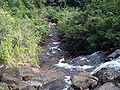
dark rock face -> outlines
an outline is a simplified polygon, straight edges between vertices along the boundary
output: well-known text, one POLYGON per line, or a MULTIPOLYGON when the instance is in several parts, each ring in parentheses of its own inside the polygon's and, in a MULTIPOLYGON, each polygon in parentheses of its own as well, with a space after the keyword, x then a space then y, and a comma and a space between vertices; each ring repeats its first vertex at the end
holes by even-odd
POLYGON ((80 56, 73 59, 72 59, 70 63, 76 65, 97 65, 102 63, 102 60, 100 60, 106 57, 105 54, 107 53, 103 51, 98 51, 90 55, 84 56, 80 56))
POLYGON ((91 74, 87 72, 83 72, 79 74, 74 76, 74 79, 73 84, 77 87, 83 89, 89 88, 93 88, 97 85, 98 81, 98 78, 96 77, 91 75, 91 74))
POLYGON ((117 87, 113 84, 109 82, 104 84, 98 88, 94 89, 95 90, 120 90, 120 88, 117 87))
POLYGON ((119 70, 117 71, 113 69, 103 69, 105 68, 101 69, 101 70, 97 72, 95 76, 97 76, 98 77, 100 82, 103 83, 110 82, 108 81, 113 81, 120 82, 120 74, 119 70))
POLYGON ((105 61, 110 61, 119 57, 120 55, 120 49, 118 49, 112 53, 105 58, 105 61))

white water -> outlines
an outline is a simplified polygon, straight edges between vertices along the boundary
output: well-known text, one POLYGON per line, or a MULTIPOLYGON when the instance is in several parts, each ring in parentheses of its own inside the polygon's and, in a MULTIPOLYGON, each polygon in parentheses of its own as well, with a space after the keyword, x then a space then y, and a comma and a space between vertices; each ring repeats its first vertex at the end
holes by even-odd
POLYGON ((58 51, 62 51, 59 47, 58 49, 59 45, 56 44, 59 42, 54 42, 56 46, 57 45, 58 46, 52 47, 51 46, 49 50, 52 51, 53 55, 54 54, 58 51))
POLYGON ((67 86, 62 90, 68 90, 68 88, 72 85, 71 76, 65 76, 65 80, 64 78, 65 82, 69 85, 65 85, 67 86))
POLYGON ((83 57, 81 60, 81 61, 87 59, 83 57))
POLYGON ((84 71, 84 70, 89 68, 93 68, 93 66, 83 65, 84 66, 76 65, 78 66, 71 65, 67 63, 61 63, 66 59, 63 58, 61 59, 60 59, 58 64, 55 64, 56 67, 61 67, 65 69, 70 69, 68 70, 73 71, 73 69, 76 69, 78 71, 84 71))
POLYGON ((60 42, 53 42, 53 44, 56 44, 54 45, 59 44, 60 44, 60 42))
POLYGON ((112 61, 106 62, 107 63, 102 63, 101 65, 91 72, 91 74, 95 74, 96 73, 103 68, 114 68, 115 70, 119 70, 120 68, 120 57, 118 57, 118 58, 112 61))
MULTIPOLYGON (((73 71, 75 69, 78 71, 86 71, 84 70, 92 68, 95 66, 86 65, 82 65, 84 66, 76 65, 76 66, 66 63, 64 63, 62 62, 66 60, 63 58, 61 59, 60 59, 58 64, 55 64, 56 67, 61 67, 65 69, 70 69, 68 70, 73 71)), ((112 61, 107 62, 103 63, 102 63, 91 72, 91 74, 95 74, 96 73, 103 68, 113 68, 111 69, 115 68, 113 69, 118 70, 120 69, 120 57, 118 57, 118 58, 112 61)), ((87 59, 85 58, 81 58, 81 60, 87 59)), ((94 54, 95 54, 95 53, 94 52, 94 54)))

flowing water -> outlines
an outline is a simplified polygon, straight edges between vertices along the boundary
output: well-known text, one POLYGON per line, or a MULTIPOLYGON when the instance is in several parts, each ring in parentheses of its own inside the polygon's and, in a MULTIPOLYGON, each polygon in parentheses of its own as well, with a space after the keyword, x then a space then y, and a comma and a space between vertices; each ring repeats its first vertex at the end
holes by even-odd
POLYGON ((92 54, 91 55, 81 56, 75 58, 71 58, 68 53, 60 48, 60 46, 61 42, 60 42, 57 34, 57 30, 52 28, 48 31, 50 32, 49 36, 45 39, 43 45, 43 49, 45 50, 43 55, 41 55, 42 59, 54 69, 62 68, 70 73, 70 75, 64 77, 66 78, 64 79, 66 83, 68 83, 63 90, 69 90, 67 89, 71 86, 72 82, 70 79, 71 79, 71 76, 80 72, 91 72, 89 73, 93 74, 97 72, 103 68, 115 68, 116 70, 120 69, 120 57, 115 60, 107 62, 105 62, 105 63, 101 60, 107 56, 105 56, 106 52, 102 51, 99 51, 92 54))

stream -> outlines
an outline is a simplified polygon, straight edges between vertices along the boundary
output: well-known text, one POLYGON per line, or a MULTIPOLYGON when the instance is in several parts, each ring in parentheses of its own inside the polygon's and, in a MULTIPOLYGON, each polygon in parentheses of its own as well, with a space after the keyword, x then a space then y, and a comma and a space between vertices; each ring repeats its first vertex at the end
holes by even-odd
MULTIPOLYGON (((44 86, 45 88, 45 90, 70 90, 69 88, 71 87, 72 83, 71 77, 81 72, 91 72, 89 73, 94 74, 96 73, 103 68, 111 68, 111 66, 114 66, 116 70, 120 69, 120 57, 119 57, 115 60, 107 62, 102 61, 104 60, 102 59, 106 57, 106 55, 107 51, 98 51, 90 55, 75 57, 77 58, 72 58, 69 54, 69 53, 65 51, 61 48, 60 47, 61 43, 57 34, 57 29, 51 27, 49 30, 49 36, 45 39, 41 45, 44 50, 44 52, 41 56, 41 59, 44 60, 45 63, 44 64, 42 67, 46 67, 47 66, 47 71, 46 70, 46 69, 41 69, 45 71, 43 72, 49 72, 49 69, 55 71, 53 70, 57 70, 57 72, 62 71, 59 73, 54 74, 52 75, 56 77, 55 78, 59 80, 58 78, 64 77, 63 81, 64 83, 64 87, 60 87, 56 85, 56 88, 52 86, 50 86, 56 84, 56 81, 51 82, 53 83, 48 83, 44 86), (60 73, 62 74, 62 72, 68 72, 62 76, 60 76, 60 73)), ((50 76, 49 73, 48 76, 50 76)))

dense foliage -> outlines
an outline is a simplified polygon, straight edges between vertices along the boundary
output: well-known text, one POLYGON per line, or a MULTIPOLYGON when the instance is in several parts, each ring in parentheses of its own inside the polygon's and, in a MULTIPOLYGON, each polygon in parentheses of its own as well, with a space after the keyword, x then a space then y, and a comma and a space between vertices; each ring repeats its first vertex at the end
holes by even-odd
POLYGON ((37 1, 35 2, 30 1, 32 0, 0 0, 0 5, 2 6, 0 9, 0 46, 0 59, 1 63, 6 62, 4 63, 9 63, 9 64, 14 66, 16 65, 23 64, 28 61, 32 61, 37 64, 38 60, 38 54, 42 52, 43 51, 39 48, 41 47, 37 45, 38 42, 48 34, 48 27, 49 26, 45 25, 46 21, 45 19, 42 19, 42 17, 40 13, 39 6, 37 1))
POLYGON ((58 29, 59 35, 69 51, 74 53, 77 55, 82 54, 86 54, 91 53, 98 50, 107 50, 111 48, 116 48, 114 49, 120 48, 120 11, 120 1, 118 0, 109 0, 111 1, 106 0, 102 0, 100 1, 96 0, 92 0, 91 2, 87 4, 84 10, 82 10, 79 6, 79 10, 76 12, 77 11, 71 12, 75 14, 69 14, 69 18, 63 20, 59 20, 58 25, 58 29))

